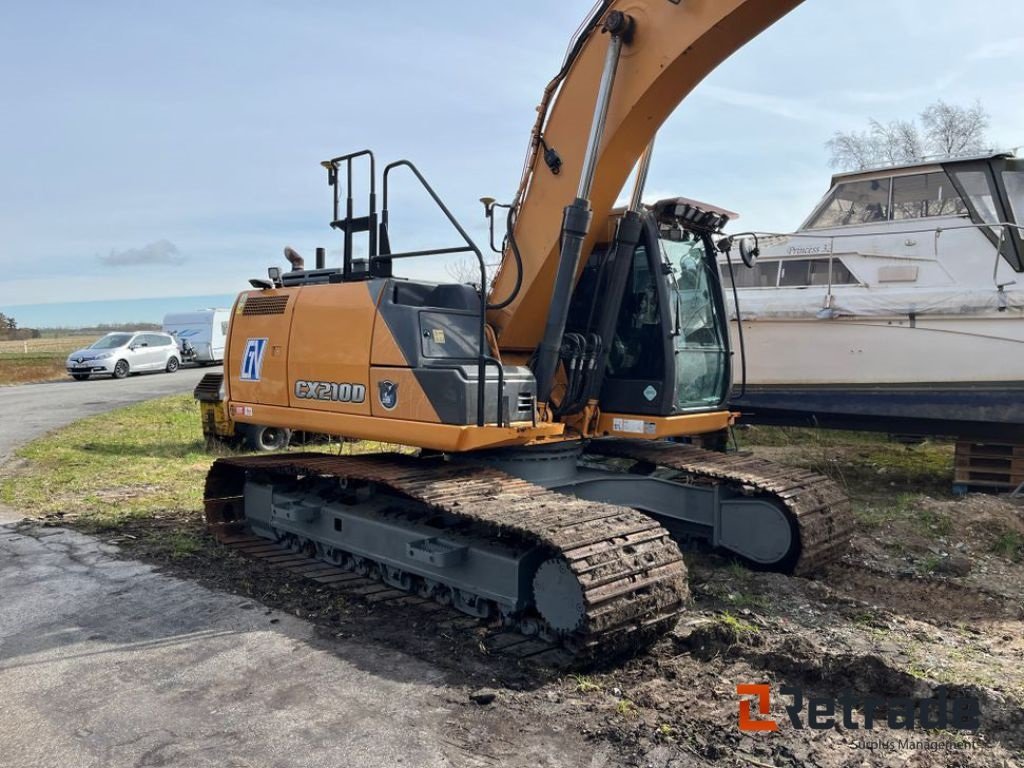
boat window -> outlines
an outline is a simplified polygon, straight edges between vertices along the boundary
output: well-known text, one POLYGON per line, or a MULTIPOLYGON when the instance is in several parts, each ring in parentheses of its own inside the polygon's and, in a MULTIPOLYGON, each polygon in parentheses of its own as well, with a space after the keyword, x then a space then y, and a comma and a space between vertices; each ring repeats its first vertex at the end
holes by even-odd
POLYGON ((857 284, 857 280, 839 259, 820 258, 816 259, 783 260, 779 285, 784 287, 827 286, 829 282, 830 261, 832 274, 831 285, 846 285, 857 284))
POLYGON ((889 196, 891 180, 887 178, 844 183, 837 186, 808 228, 816 229, 884 221, 889 219, 889 196))
POLYGON ((1003 171, 1002 176, 1014 221, 1019 224, 1024 223, 1024 171, 1003 171))
MULTIPOLYGON (((758 260, 752 268, 747 268, 741 263, 734 261, 732 271, 736 288, 776 287, 779 268, 779 261, 764 261, 758 260)), ((727 283, 729 279, 729 269, 727 264, 721 264, 721 270, 722 280, 727 283)))
POLYGON ((945 173, 940 171, 931 173, 897 177, 893 179, 892 202, 893 216, 895 220, 913 219, 940 216, 958 216, 967 215, 967 208, 945 173))
POLYGON ((987 174, 982 171, 954 171, 957 180, 984 223, 999 223, 999 217, 997 213, 991 188, 987 174))

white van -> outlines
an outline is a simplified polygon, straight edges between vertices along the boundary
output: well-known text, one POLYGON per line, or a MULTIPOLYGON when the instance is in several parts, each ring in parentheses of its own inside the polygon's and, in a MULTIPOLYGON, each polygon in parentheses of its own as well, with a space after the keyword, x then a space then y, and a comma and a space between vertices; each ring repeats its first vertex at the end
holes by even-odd
POLYGON ((204 365, 222 363, 224 356, 224 352, 231 310, 223 308, 212 308, 190 312, 167 314, 163 321, 163 330, 174 337, 182 353, 182 361, 204 365))

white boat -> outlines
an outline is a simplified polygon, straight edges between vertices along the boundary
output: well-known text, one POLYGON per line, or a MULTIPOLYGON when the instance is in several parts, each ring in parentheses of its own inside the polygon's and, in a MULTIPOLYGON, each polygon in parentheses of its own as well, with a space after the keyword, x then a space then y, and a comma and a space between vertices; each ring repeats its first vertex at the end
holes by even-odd
MULTIPOLYGON (((1024 275, 1024 229, 1024 160, 1004 153, 917 163, 836 175, 828 192, 795 234, 757 237, 758 255, 749 269, 732 256, 745 351, 746 385, 744 392, 738 377, 732 404, 754 423, 805 424, 1024 443, 1024 275)), ((731 324, 734 350, 740 349, 735 315, 731 324)), ((729 289, 729 269, 722 258, 724 285, 729 289)))

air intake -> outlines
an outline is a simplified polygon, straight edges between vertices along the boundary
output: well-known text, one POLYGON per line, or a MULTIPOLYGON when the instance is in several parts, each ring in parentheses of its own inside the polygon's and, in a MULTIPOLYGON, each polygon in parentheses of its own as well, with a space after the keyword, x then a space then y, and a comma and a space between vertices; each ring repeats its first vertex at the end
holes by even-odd
POLYGON ((242 310, 242 315, 250 316, 253 315, 269 315, 284 314, 289 299, 289 295, 273 295, 271 296, 249 296, 242 310))

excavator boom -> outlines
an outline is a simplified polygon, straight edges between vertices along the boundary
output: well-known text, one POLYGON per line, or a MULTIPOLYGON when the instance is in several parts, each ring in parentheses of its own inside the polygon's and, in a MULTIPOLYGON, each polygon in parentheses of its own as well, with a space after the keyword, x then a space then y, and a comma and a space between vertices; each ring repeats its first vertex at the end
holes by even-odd
MULTIPOLYGON (((541 341, 558 263, 563 210, 575 200, 585 168, 588 134, 580 130, 581 116, 592 116, 606 62, 609 34, 602 34, 603 22, 613 13, 622 13, 633 21, 620 55, 600 145, 593 166, 589 201, 594 223, 606 221, 632 169, 665 120, 693 88, 731 54, 798 5, 799 0, 614 0, 600 3, 582 29, 557 77, 548 85, 538 111, 523 176, 514 203, 514 240, 521 254, 522 270, 520 289, 516 293, 517 268, 510 244, 492 286, 490 300, 494 304, 516 292, 515 298, 505 307, 488 313, 488 322, 494 327, 502 350, 532 353, 541 341)), ((582 252, 587 255, 605 231, 594 225, 584 241, 582 252)))

